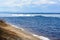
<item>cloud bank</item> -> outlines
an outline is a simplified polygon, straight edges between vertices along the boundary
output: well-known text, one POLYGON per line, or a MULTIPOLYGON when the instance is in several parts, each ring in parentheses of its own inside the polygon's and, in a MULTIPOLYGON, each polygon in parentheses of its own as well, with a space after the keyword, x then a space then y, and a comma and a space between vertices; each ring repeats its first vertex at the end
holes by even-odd
MULTIPOLYGON (((41 11, 44 12, 45 10, 48 11, 48 12, 52 10, 49 10, 49 8, 51 8, 51 7, 47 7, 51 5, 57 5, 58 6, 60 4, 60 0, 0 0, 0 11, 11 11, 11 12, 34 12, 36 11, 39 12, 41 11), (48 10, 49 10, 49 11, 48 10)), ((54 10, 54 13, 56 10, 54 10)), ((60 11, 57 9, 58 11, 60 11)), ((54 7, 55 7, 55 6, 54 7)), ((57 8, 57 7, 56 7, 57 8)))
MULTIPOLYGON (((47 4, 57 4, 59 2, 52 0, 1 0, 0 3, 0 5, 5 6, 13 7, 14 6, 19 6, 19 7, 27 5, 32 5, 32 4, 36 5, 47 4)), ((60 0, 59 0, 59 1, 60 1, 60 0)))

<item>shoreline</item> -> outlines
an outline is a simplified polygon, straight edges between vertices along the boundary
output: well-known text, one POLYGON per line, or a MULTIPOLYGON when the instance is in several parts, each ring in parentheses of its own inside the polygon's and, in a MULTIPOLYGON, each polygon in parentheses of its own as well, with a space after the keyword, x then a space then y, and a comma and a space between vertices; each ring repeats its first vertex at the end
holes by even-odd
POLYGON ((9 24, 13 27, 14 27, 23 31, 26 33, 38 38, 42 40, 51 40, 49 38, 42 36, 41 36, 31 33, 26 32, 26 30, 22 28, 18 27, 17 26, 10 23, 7 24, 9 24))

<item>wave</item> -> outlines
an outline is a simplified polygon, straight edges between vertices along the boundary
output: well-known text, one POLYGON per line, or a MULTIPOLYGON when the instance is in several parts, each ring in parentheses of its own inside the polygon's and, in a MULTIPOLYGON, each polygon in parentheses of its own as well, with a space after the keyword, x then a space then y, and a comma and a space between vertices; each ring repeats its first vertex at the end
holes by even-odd
POLYGON ((60 14, 0 14, 0 17, 32 17, 39 16, 50 17, 60 17, 60 14))

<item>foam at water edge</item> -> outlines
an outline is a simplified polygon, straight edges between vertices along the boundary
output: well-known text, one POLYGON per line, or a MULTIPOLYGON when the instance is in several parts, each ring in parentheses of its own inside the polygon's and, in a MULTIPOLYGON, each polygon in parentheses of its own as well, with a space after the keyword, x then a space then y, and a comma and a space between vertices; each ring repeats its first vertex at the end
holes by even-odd
POLYGON ((39 36, 35 34, 31 34, 34 36, 42 40, 51 40, 48 38, 43 36, 39 36))

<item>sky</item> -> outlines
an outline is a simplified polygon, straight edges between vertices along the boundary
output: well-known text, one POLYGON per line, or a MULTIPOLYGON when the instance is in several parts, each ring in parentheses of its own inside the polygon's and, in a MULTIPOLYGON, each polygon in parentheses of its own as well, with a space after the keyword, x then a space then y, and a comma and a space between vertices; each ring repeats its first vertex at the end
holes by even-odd
POLYGON ((0 0, 0 12, 12 12, 25 13, 60 13, 60 0, 0 0))

